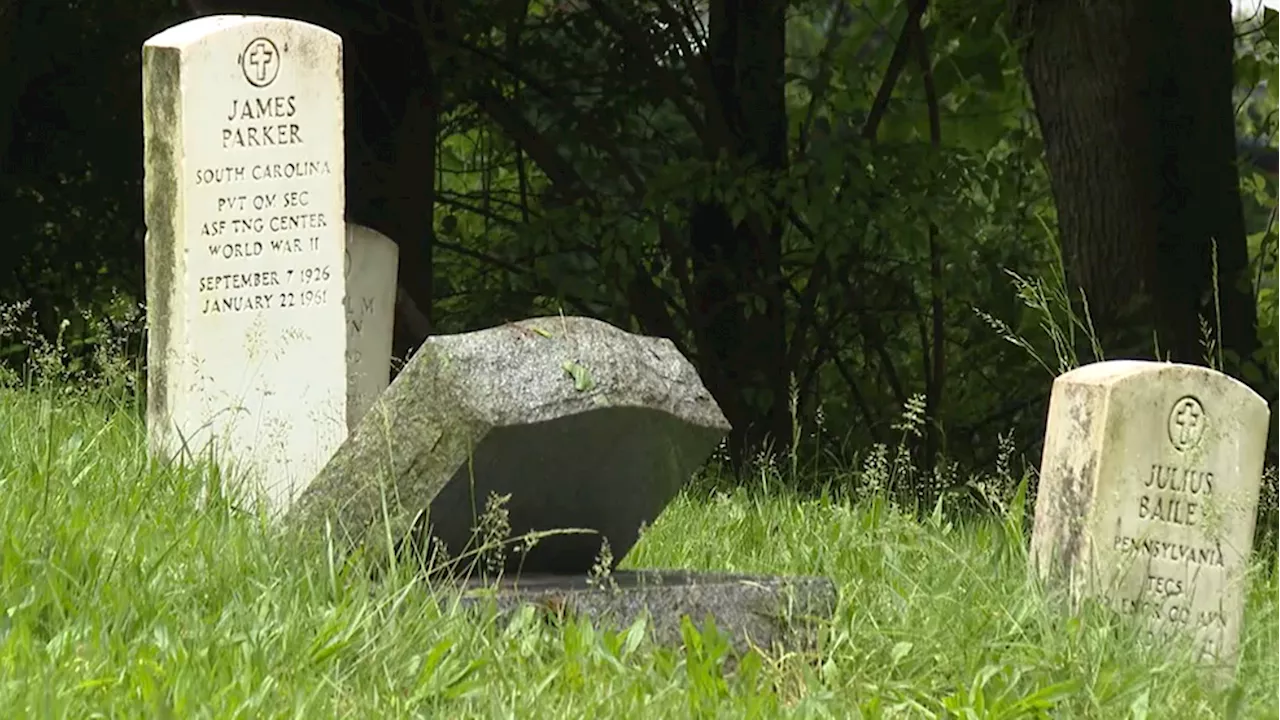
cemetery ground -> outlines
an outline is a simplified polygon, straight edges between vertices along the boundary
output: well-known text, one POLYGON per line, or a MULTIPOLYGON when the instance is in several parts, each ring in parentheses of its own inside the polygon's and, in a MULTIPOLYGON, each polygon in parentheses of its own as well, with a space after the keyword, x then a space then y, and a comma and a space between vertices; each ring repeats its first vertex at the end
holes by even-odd
MULTIPOLYGON (((824 575, 836 581, 840 600, 833 621, 820 627, 813 646, 766 650, 730 665, 714 629, 687 627, 682 647, 656 647, 642 623, 615 633, 530 608, 507 625, 457 608, 448 591, 434 590, 403 565, 375 580, 357 562, 346 561, 216 497, 202 506, 197 499, 217 477, 209 468, 176 469, 147 461, 143 412, 128 393, 29 381, 0 390, 0 712, 7 717, 677 717, 1259 718, 1277 716, 1278 617, 1276 556, 1256 552, 1235 682, 1216 687, 1183 649, 1146 643, 1139 628, 1091 607, 1070 617, 1027 576, 1030 504, 1007 492, 990 495, 998 511, 965 518, 944 508, 919 519, 885 499, 895 474, 876 462, 827 478, 831 491, 804 497, 783 489, 790 461, 764 465, 747 487, 720 489, 707 477, 682 494, 646 533, 622 566, 824 575)), ((1001 469, 986 479, 994 486, 1019 486, 1001 469)))

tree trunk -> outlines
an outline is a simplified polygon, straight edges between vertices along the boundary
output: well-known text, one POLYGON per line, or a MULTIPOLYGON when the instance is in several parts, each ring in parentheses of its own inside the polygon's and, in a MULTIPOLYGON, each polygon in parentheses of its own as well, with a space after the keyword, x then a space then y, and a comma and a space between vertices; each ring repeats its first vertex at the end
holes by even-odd
POLYGON ((1252 358, 1258 345, 1255 308, 1247 284, 1247 252, 1235 159, 1232 91, 1233 31, 1227 0, 1012 0, 1013 26, 1023 45, 1023 62, 1042 132, 1055 199, 1066 275, 1073 296, 1082 290, 1103 347, 1110 357, 1152 357, 1158 348, 1161 358, 1201 364, 1207 360, 1199 322, 1204 318, 1223 347, 1240 357, 1252 358), (1215 242, 1219 272, 1216 281, 1221 323, 1215 306, 1213 264, 1215 242))
MULTIPOLYGON (((791 436, 781 266, 781 225, 777 218, 755 215, 735 224, 726 206, 712 202, 695 207, 690 225, 695 294, 690 310, 697 326, 700 371, 734 428, 730 438, 731 453, 737 463, 745 460, 770 439, 777 451, 785 448, 791 436)), ((713 0, 710 10, 708 59, 717 96, 708 100, 707 114, 718 113, 729 130, 720 147, 707 147, 709 158, 726 149, 732 157, 748 160, 770 172, 786 168, 786 112, 784 92, 786 2, 782 0, 713 0)))
POLYGON ((15 0, 0 9, 0 62, 4 63, 6 70, 0 77, 0 180, 8 177, 6 170, 8 152, 13 140, 12 134, 19 101, 26 88, 26 73, 32 60, 27 57, 20 58, 15 40, 18 36, 19 20, 22 9, 21 4, 15 0))
POLYGON ((438 101, 429 81, 427 88, 414 89, 407 100, 404 118, 397 131, 396 152, 387 195, 391 233, 399 248, 398 293, 412 302, 397 302, 398 352, 405 355, 421 344, 430 330, 433 298, 433 259, 436 140, 438 120, 438 101), (413 315, 404 312, 409 306, 415 309, 413 315))
POLYGON ((393 355, 407 359, 433 330, 433 278, 434 218, 437 139, 442 100, 438 63, 441 2, 428 0, 397 7, 382 7, 386 13, 399 13, 414 23, 411 32, 391 36, 378 31, 351 33, 352 56, 348 61, 348 119, 360 136, 348 154, 351 183, 348 195, 348 215, 383 232, 396 242, 399 250, 393 355))

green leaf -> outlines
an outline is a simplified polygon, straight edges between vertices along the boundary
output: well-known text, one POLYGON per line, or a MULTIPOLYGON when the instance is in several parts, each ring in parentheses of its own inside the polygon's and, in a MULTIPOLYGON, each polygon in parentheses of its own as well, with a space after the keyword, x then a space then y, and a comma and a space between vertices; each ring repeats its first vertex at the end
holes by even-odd
POLYGON ((622 657, 625 658, 634 652, 644 638, 647 626, 647 616, 641 615, 626 631, 621 653, 622 657))
POLYGON ((1242 85, 1248 88, 1253 88, 1260 82, 1263 70, 1262 65, 1255 56, 1248 54, 1243 54, 1236 58, 1235 67, 1235 81, 1237 85, 1242 85))
POLYGON ((1037 710, 1046 710, 1051 709, 1059 703, 1079 693, 1083 683, 1080 679, 1077 678, 1043 687, 1035 692, 1020 699, 1009 710, 1010 715, 1016 717, 1031 713, 1037 710))
POLYGON ((576 361, 565 361, 562 365, 562 369, 573 379, 575 391, 584 392, 594 387, 594 382, 587 368, 576 361))
POLYGON ((891 650, 890 654, 892 662, 895 666, 900 661, 909 654, 913 647, 913 643, 906 641, 901 641, 894 644, 891 650))
POLYGON ((1146 690, 1130 704, 1129 711, 1131 720, 1144 720, 1148 717, 1150 702, 1150 691, 1146 690))

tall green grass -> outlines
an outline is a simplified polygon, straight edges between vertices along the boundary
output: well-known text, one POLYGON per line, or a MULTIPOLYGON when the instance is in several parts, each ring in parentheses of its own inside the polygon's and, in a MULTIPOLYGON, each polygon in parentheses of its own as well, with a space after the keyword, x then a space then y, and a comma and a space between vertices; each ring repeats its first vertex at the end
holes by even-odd
MULTIPOLYGON (((1138 625, 1090 606, 1074 616, 1027 575, 1028 477, 1012 466, 1012 438, 1000 435, 998 466, 957 486, 944 465, 927 477, 913 466, 908 448, 923 422, 917 402, 905 408, 899 447, 869 447, 855 466, 836 470, 762 457, 747 485, 729 484, 712 472, 674 502, 645 534, 622 565, 828 576, 840 590, 837 610, 807 651, 770 649, 727 664, 724 640, 713 627, 688 628, 681 647, 656 647, 642 623, 615 632, 579 619, 549 623, 531 608, 507 622, 458 609, 453 591, 429 584, 406 563, 376 575, 357 556, 342 557, 317 536, 302 538, 234 505, 214 467, 167 468, 148 460, 137 394, 141 373, 127 362, 129 338, 140 338, 137 312, 129 311, 122 326, 105 327, 87 365, 61 344, 29 335, 32 369, 23 377, 0 373, 0 718, 584 717, 1091 718, 1275 718, 1280 711, 1280 584, 1274 552, 1261 554, 1251 571, 1239 669, 1230 683, 1219 683, 1194 664, 1185 644, 1151 644, 1138 625), (927 481, 953 488, 931 512, 899 504, 927 481), (827 489, 801 496, 794 487, 827 489)), ((1079 337, 1097 360, 1103 356, 1087 316, 1074 317, 1062 277, 1045 282, 1013 276, 1016 290, 1040 323, 1041 342, 1027 341, 1002 321, 983 314, 994 330, 1029 353, 1051 376, 1078 365, 1079 337)), ((15 311, 0 307, 0 337, 24 331, 15 311)), ((1275 472, 1269 470, 1262 503, 1275 505, 1275 472)))
POLYGON ((769 463, 746 488, 693 490, 681 496, 644 535, 623 565, 826 575, 839 586, 839 607, 812 650, 754 653, 727 672, 723 641, 712 628, 688 633, 683 647, 656 647, 641 624, 614 633, 580 620, 548 624, 529 610, 507 624, 457 609, 450 593, 404 570, 376 578, 316 541, 303 541, 225 501, 196 502, 216 474, 208 467, 177 469, 149 462, 137 407, 45 386, 0 390, 0 717, 292 718, 297 717, 543 717, 1274 718, 1278 713, 1277 575, 1273 558, 1252 573, 1240 668, 1234 683, 1219 687, 1190 661, 1187 647, 1147 645, 1136 628, 1100 612, 1066 615, 1026 574, 1024 504, 1016 497, 986 519, 954 520, 944 508, 921 519, 887 500, 884 463, 830 478, 825 494, 791 495, 769 463))

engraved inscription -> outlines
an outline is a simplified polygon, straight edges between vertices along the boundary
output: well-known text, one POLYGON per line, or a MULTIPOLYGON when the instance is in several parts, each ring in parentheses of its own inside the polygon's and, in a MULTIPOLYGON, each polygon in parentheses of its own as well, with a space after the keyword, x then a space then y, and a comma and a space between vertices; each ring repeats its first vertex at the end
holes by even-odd
POLYGON ((248 43, 238 59, 251 91, 227 99, 215 129, 217 146, 234 158, 242 149, 271 154, 248 162, 231 162, 194 168, 192 186, 201 190, 196 206, 202 258, 216 265, 206 266, 196 282, 199 312, 206 315, 251 312, 278 312, 329 305, 342 295, 332 282, 341 280, 332 267, 311 260, 320 252, 323 236, 342 218, 333 218, 324 201, 316 202, 334 174, 330 161, 311 157, 281 157, 280 153, 307 153, 307 117, 298 95, 287 93, 257 94, 277 80, 283 58, 282 50, 272 39, 259 37, 248 43))
MULTIPOLYGON (((358 335, 362 333, 366 324, 376 315, 375 298, 367 296, 359 296, 348 294, 345 299, 345 308, 348 325, 350 330, 358 335)), ((359 348, 359 343, 352 343, 349 347, 346 356, 349 362, 358 364, 363 358, 363 354, 359 348)))
POLYGON ((1138 518, 1142 520, 1153 520, 1174 525, 1195 526, 1203 510, 1203 499, 1212 494, 1214 481, 1213 473, 1189 468, 1158 464, 1152 464, 1150 473, 1144 481, 1147 492, 1139 497, 1138 518))
POLYGON ((223 149, 268 147, 282 145, 302 145, 300 125, 295 122, 282 122, 294 118, 297 112, 297 101, 295 96, 283 96, 233 99, 231 109, 226 119, 228 125, 221 130, 221 140, 223 149))
POLYGON ((238 183, 248 180, 257 181, 302 178, 317 175, 332 175, 329 161, 303 161, 252 165, 253 166, 232 166, 198 169, 195 174, 195 186, 238 183))
POLYGON ((1114 540, 1114 549, 1125 555, 1142 556, 1180 563, 1221 567, 1225 565, 1221 545, 1197 546, 1170 542, 1149 538, 1137 538, 1118 534, 1114 540))
POLYGON ((1222 545, 1200 533, 1219 484, 1214 472, 1197 466, 1197 456, 1189 454, 1203 443, 1209 419, 1201 400, 1187 394, 1173 403, 1166 419, 1166 432, 1172 451, 1163 451, 1164 458, 1148 467, 1128 512, 1127 526, 1135 528, 1137 535, 1120 533, 1114 537, 1113 550, 1121 557, 1129 559, 1138 575, 1116 603, 1121 612, 1135 614, 1150 621, 1149 634, 1191 633, 1203 656, 1213 657, 1222 643, 1221 634, 1227 623, 1225 613, 1213 603, 1211 594, 1227 568, 1222 545))

